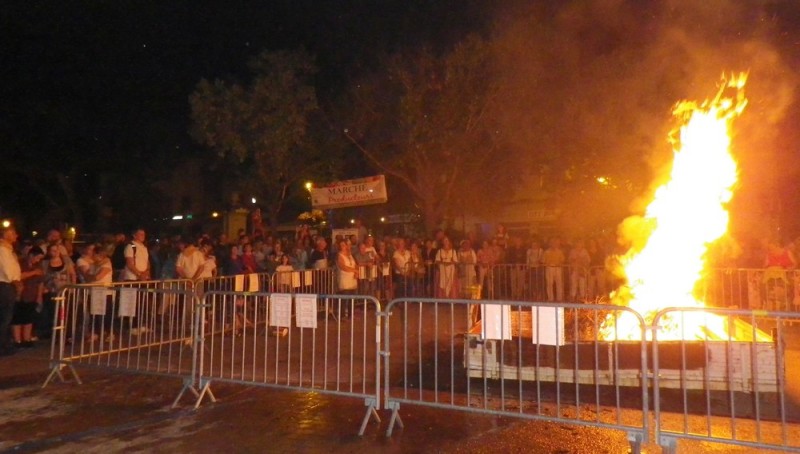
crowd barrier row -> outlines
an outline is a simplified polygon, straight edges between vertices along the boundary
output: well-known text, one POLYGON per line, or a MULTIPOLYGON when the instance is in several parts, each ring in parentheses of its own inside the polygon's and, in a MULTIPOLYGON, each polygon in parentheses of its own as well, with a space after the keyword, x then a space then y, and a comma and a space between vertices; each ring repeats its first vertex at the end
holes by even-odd
POLYGON ((363 435, 370 420, 380 422, 379 410, 390 411, 387 436, 402 424, 401 404, 618 430, 626 433, 633 452, 639 452, 642 444, 654 440, 667 452, 675 452, 679 440, 713 441, 748 447, 800 452, 800 393, 785 378, 797 374, 798 339, 793 324, 800 316, 791 312, 718 308, 704 310, 675 308, 644 315, 624 307, 601 304, 403 297, 383 303, 373 295, 326 293, 334 281, 324 279, 325 269, 300 277, 300 285, 267 274, 201 281, 168 281, 67 287, 58 298, 49 375, 44 386, 67 370, 80 382, 76 368, 87 367, 170 377, 184 383, 172 406, 190 391, 196 409, 205 399, 216 400, 212 387, 218 383, 313 392, 363 400, 366 410, 358 432, 363 435), (680 335, 681 341, 666 337, 667 330, 685 329, 699 316, 710 329, 680 335), (630 320, 635 340, 606 340, 626 338, 618 332, 622 320, 630 320))
MULTIPOLYGON (((609 293, 620 286, 622 281, 603 267, 552 267, 515 264, 497 264, 489 266, 462 263, 450 265, 407 264, 400 272, 391 262, 378 265, 359 266, 356 274, 358 294, 372 296, 385 303, 393 299, 406 297, 569 302, 607 302, 609 293)), ((800 270, 786 270, 778 268, 713 268, 704 276, 694 293, 708 305, 717 307, 794 312, 800 312, 800 270)), ((197 287, 210 290, 337 294, 336 268, 328 268, 232 276, 222 276, 200 280, 197 287)))

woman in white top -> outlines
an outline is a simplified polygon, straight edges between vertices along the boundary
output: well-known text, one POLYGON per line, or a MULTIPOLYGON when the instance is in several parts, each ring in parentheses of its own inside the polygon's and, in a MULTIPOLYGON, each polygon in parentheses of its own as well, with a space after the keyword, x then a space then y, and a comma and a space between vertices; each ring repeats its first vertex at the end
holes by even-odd
POLYGON ((354 293, 357 288, 357 278, 356 280, 357 267, 355 259, 352 255, 349 244, 345 239, 339 242, 339 252, 337 255, 337 277, 338 291, 341 293, 354 293))
POLYGON ((477 281, 476 271, 477 257, 476 253, 472 248, 469 240, 463 240, 461 243, 461 247, 458 252, 458 258, 460 274, 459 275, 462 280, 461 284, 462 290, 462 295, 467 298, 471 298, 472 294, 472 287, 476 285, 477 281))
POLYGON ((200 251, 203 253, 203 259, 199 267, 197 277, 199 279, 215 277, 217 270, 216 260, 213 254, 213 245, 209 243, 205 243, 201 245, 200 251))
POLYGON ((444 237, 443 242, 443 246, 436 254, 435 262, 438 271, 436 289, 436 297, 443 298, 454 299, 458 297, 458 288, 456 266, 458 263, 458 255, 456 251, 452 246, 452 243, 448 237, 444 237))
MULTIPOLYGON (((343 294, 355 294, 357 290, 357 264, 351 252, 349 241, 343 240, 338 243, 339 251, 337 255, 337 277, 338 293, 343 294)), ((350 312, 350 306, 353 304, 351 299, 342 307, 344 317, 348 317, 350 312)))
POLYGON ((290 263, 290 255, 284 254, 280 256, 281 263, 275 269, 278 292, 288 293, 291 291, 292 285, 292 276, 294 272, 294 268, 290 263))
MULTIPOLYGON (((92 331, 86 340, 93 342, 101 338, 105 338, 109 342, 113 342, 114 338, 114 328, 113 323, 115 318, 114 307, 114 291, 109 291, 106 295, 105 306, 92 307, 91 314, 93 320, 92 331)), ((90 270, 87 276, 87 282, 96 285, 111 286, 113 278, 113 270, 110 258, 111 251, 110 248, 100 244, 96 244, 92 246, 94 252, 92 258, 90 270)))

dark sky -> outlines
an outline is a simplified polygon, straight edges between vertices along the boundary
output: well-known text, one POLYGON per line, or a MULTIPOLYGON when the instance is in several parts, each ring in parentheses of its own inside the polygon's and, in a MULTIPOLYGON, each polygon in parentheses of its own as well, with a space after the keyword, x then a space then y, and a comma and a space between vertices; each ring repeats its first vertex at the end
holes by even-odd
MULTIPOLYGON (((374 65, 381 54, 426 43, 436 46, 457 39, 466 32, 480 29, 486 17, 479 1, 438 1, 408 0, 256 1, 250 2, 89 0, 85 1, 30 1, 4 2, 0 8, 0 141, 3 155, 18 163, 27 162, 29 173, 27 177, 17 172, 0 184, 0 217, 30 211, 32 205, 48 206, 22 187, 30 184, 31 159, 40 162, 43 170, 59 167, 64 161, 84 157, 89 174, 114 170, 141 172, 132 159, 156 160, 174 166, 188 148, 198 148, 188 136, 189 111, 187 98, 202 78, 236 81, 248 78, 247 60, 264 50, 304 48, 317 58, 319 69, 317 87, 321 100, 338 95, 350 77, 374 65)), ((82 185, 79 196, 99 192, 97 187, 82 185)), ((42 184, 58 192, 58 186, 49 181, 42 184)))
MULTIPOLYGON (((89 172, 132 169, 137 158, 175 164, 187 149, 197 149, 187 134, 189 119, 188 97, 200 78, 234 80, 247 78, 247 60, 265 49, 292 49, 303 46, 318 59, 318 94, 323 102, 344 90, 350 78, 374 67, 382 54, 419 46, 447 46, 469 32, 490 30, 500 48, 526 47, 519 54, 510 50, 504 71, 517 77, 521 85, 533 85, 543 70, 556 85, 554 90, 541 90, 544 102, 523 104, 508 116, 522 146, 539 141, 543 131, 534 128, 524 131, 531 118, 549 112, 530 112, 531 106, 552 104, 558 109, 553 117, 571 119, 559 93, 567 93, 572 111, 587 115, 586 128, 597 118, 615 118, 613 110, 597 115, 598 96, 634 96, 669 85, 668 102, 705 93, 721 71, 733 68, 753 69, 754 93, 777 94, 788 74, 796 73, 800 65, 800 2, 793 0, 650 0, 600 0, 565 2, 514 0, 495 2, 487 0, 310 0, 245 2, 142 0, 3 1, 0 12, 0 152, 7 163, 26 162, 44 171, 62 167, 65 161, 83 157, 89 172), (597 67, 611 83, 606 91, 586 70, 597 67), (555 65, 536 58, 537 52, 554 56, 555 65), (543 22, 516 20, 528 14, 543 22), (606 62, 623 62, 618 72, 606 62)), ((771 121, 768 128, 780 138, 761 142, 781 151, 780 161, 796 160, 800 134, 792 126, 800 116, 793 95, 780 95, 781 106, 754 98, 752 110, 765 118, 780 110, 779 120, 771 121)), ((29 197, 21 188, 31 183, 30 177, 9 177, 5 167, 0 185, 0 216, 47 206, 41 198, 29 197)), ((631 132, 624 123, 613 133, 602 123, 603 132, 589 129, 581 137, 568 128, 554 138, 553 150, 606 141, 608 149, 621 146, 620 138, 631 132)), ((648 109, 650 117, 641 125, 667 123, 669 104, 651 106, 646 99, 627 99, 635 109, 648 109)), ((797 181, 799 165, 781 166, 787 182, 797 181)), ((772 176, 766 171, 756 179, 767 182, 772 176)), ((99 190, 90 186, 80 188, 86 193, 99 190)))
POLYGON ((477 15, 468 2, 440 1, 307 1, 215 2, 191 1, 116 1, 22 2, 2 6, 2 98, 5 105, 4 132, 9 120, 14 134, 24 134, 28 129, 41 130, 45 125, 37 124, 37 117, 19 118, 23 105, 31 109, 60 108, 81 113, 88 121, 79 133, 89 139, 105 142, 100 146, 112 146, 119 141, 135 143, 155 134, 162 140, 185 142, 189 95, 200 78, 234 78, 244 76, 247 60, 262 50, 303 47, 319 57, 321 90, 337 90, 352 70, 367 64, 381 52, 420 42, 447 40, 449 33, 456 34, 473 27, 477 15))

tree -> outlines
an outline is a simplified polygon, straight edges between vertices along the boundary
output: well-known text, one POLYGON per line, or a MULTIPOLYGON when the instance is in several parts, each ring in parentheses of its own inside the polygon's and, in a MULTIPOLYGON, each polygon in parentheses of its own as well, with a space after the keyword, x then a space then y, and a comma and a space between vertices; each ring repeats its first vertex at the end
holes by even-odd
POLYGON ((273 228, 278 225, 278 217, 292 189, 299 186, 298 182, 311 177, 331 163, 318 157, 323 150, 310 140, 310 126, 318 109, 315 89, 312 80, 316 70, 311 57, 303 51, 290 51, 269 52, 265 51, 249 62, 255 76, 249 86, 217 80, 212 83, 203 78, 190 98, 192 124, 190 133, 196 141, 214 150, 219 158, 230 164, 223 167, 230 177, 228 181, 236 181, 240 190, 256 195, 266 209, 266 214, 273 228))
POLYGON ((416 53, 400 54, 388 57, 385 72, 371 74, 353 85, 348 104, 351 116, 344 130, 346 136, 378 170, 395 177, 409 189, 423 214, 427 230, 431 230, 447 217, 465 212, 479 212, 486 209, 486 193, 490 187, 495 198, 512 185, 507 173, 518 159, 503 148, 503 131, 495 121, 493 111, 496 107, 497 80, 492 73, 491 54, 486 41, 471 35, 441 56, 428 49, 416 53))

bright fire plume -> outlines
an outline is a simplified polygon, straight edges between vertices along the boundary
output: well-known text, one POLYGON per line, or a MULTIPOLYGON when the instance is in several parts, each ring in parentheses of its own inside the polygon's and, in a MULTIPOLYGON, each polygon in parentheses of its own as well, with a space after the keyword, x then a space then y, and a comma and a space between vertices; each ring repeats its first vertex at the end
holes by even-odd
MULTIPOLYGON (((656 189, 654 198, 639 221, 637 238, 632 241, 633 246, 620 260, 627 283, 611 295, 615 303, 628 306, 644 316, 649 324, 658 310, 670 307, 705 307, 693 294, 696 284, 702 278, 708 246, 727 232, 729 217, 726 208, 737 180, 737 164, 730 152, 730 132, 732 120, 741 113, 747 102, 743 92, 747 74, 725 78, 716 97, 701 104, 685 101, 678 103, 672 113, 683 123, 678 130, 678 138, 673 137, 674 159, 668 181, 656 189)), ((726 318, 703 312, 688 312, 662 324, 658 339, 729 339, 726 318)), ((609 316, 600 333, 605 340, 638 340, 642 336, 638 320, 624 311, 615 318, 609 316)))

